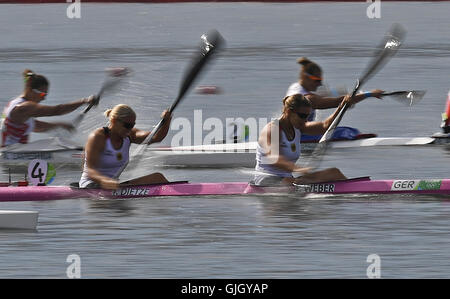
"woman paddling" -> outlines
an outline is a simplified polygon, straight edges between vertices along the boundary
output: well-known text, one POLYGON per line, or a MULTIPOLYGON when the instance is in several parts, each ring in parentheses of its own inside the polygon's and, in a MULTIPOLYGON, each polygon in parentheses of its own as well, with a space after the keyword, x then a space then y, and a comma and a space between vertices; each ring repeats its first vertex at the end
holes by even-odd
POLYGON ((318 134, 324 134, 346 102, 353 105, 355 100, 348 95, 344 97, 336 111, 322 122, 314 121, 307 121, 312 111, 312 103, 300 93, 283 98, 283 110, 280 118, 267 124, 263 129, 259 137, 256 153, 256 174, 252 182, 253 184, 263 186, 298 183, 310 183, 328 181, 342 180, 346 178, 338 168, 330 168, 315 172, 309 172, 310 169, 297 166, 295 163, 299 159, 301 152, 301 135, 305 133, 313 135, 318 134), (295 179, 292 173, 302 174, 302 176, 295 179))
MULTIPOLYGON (((96 188, 100 187, 104 189, 117 189, 119 186, 118 178, 128 163, 129 159, 129 151, 131 143, 141 144, 151 132, 141 130, 134 128, 136 119, 136 114, 130 107, 124 104, 120 104, 111 109, 107 110, 104 114, 109 120, 108 126, 96 129, 89 137, 85 147, 85 159, 83 171, 79 184, 79 188, 96 188)), ((163 112, 162 117, 165 121, 163 126, 153 137, 150 143, 159 142, 163 140, 167 134, 170 126, 171 115, 167 110, 163 112)), ((169 182, 161 173, 154 173, 145 177, 145 183, 150 184, 164 183, 169 182)))
MULTIPOLYGON (((322 75, 322 70, 319 65, 302 56, 297 61, 302 67, 299 76, 299 81, 290 85, 287 91, 286 96, 297 94, 301 94, 307 98, 312 103, 312 111, 307 121, 314 121, 316 116, 315 109, 326 109, 338 107, 338 106, 343 100, 345 96, 329 97, 321 96, 315 93, 314 93, 322 83, 323 78, 322 75)), ((332 138, 338 138, 351 139, 360 133, 357 129, 346 127, 337 127, 332 138)), ((369 92, 357 94, 354 98, 354 103, 357 103, 369 97, 375 97, 381 99, 383 90, 375 89, 369 92)), ((304 135, 302 139, 305 140, 316 139, 320 139, 320 136, 313 137, 304 135)))
POLYGON ((54 116, 68 114, 84 104, 89 104, 94 103, 97 99, 93 96, 69 103, 53 106, 49 106, 40 104, 45 98, 48 93, 49 86, 49 82, 44 76, 36 74, 28 69, 23 72, 25 86, 23 94, 8 103, 3 112, 2 134, 2 147, 17 143, 28 143, 29 136, 31 132, 43 132, 60 127, 69 130, 73 130, 73 125, 69 123, 59 122, 46 122, 35 119, 37 117, 41 117, 54 116))

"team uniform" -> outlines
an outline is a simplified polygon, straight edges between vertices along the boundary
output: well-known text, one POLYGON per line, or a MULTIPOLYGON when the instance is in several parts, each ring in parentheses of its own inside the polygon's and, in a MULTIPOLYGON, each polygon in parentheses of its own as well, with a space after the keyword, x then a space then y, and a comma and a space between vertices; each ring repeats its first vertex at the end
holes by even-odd
MULTIPOLYGON (((105 127, 104 126, 104 130, 107 137, 105 143, 105 147, 99 158, 97 170, 103 175, 112 178, 117 179, 125 168, 129 161, 129 152, 131 141, 129 137, 124 138, 122 144, 121 148, 116 150, 113 146, 110 139, 109 134, 109 128, 105 127)), ((93 180, 89 178, 87 171, 87 162, 85 158, 82 176, 79 182, 79 188, 85 188, 100 187, 93 180)))
POLYGON ((26 101, 23 97, 18 97, 8 103, 3 112, 2 117, 2 124, 1 128, 2 136, 2 147, 18 143, 22 143, 24 144, 28 143, 29 135, 33 131, 34 127, 34 119, 30 118, 23 123, 16 123, 11 120, 10 115, 13 109, 20 104, 26 101))
MULTIPOLYGON (((292 172, 275 167, 267 157, 269 153, 258 143, 256 151, 256 175, 251 183, 258 186, 279 185, 284 178, 292 178, 292 172)), ((284 131, 280 129, 279 148, 279 155, 291 162, 294 163, 298 160, 301 154, 301 146, 300 142, 302 134, 300 130, 294 127, 295 135, 292 141, 288 139, 284 131)), ((275 126, 279 128, 278 124, 272 122, 272 126, 275 126)), ((273 141, 271 145, 275 145, 273 141)))

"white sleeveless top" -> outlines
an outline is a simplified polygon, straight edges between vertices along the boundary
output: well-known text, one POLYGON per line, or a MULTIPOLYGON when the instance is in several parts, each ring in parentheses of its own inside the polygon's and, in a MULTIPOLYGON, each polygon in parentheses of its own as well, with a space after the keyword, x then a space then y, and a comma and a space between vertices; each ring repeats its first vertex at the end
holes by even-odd
MULTIPOLYGON (((258 173, 256 174, 255 181, 257 181, 259 176, 264 176, 269 175, 281 177, 292 177, 292 173, 274 166, 270 163, 273 161, 268 161, 267 153, 263 147, 262 148, 258 142, 256 152, 256 165, 255 169, 258 173)), ((300 141, 301 137, 301 131, 294 127, 295 134, 294 139, 290 141, 283 130, 280 130, 280 134, 279 155, 285 158, 285 159, 294 163, 298 160, 301 154, 301 145, 300 141)))
MULTIPOLYGON (((285 96, 290 96, 296 94, 300 94, 304 96, 307 95, 311 94, 313 93, 307 90, 302 86, 301 86, 299 82, 297 82, 291 84, 288 89, 285 96)), ((315 109, 312 109, 311 113, 308 118, 307 120, 310 121, 314 121, 316 116, 316 112, 315 109)))
POLYGON ((23 123, 15 123, 10 119, 10 115, 13 109, 18 105, 26 101, 23 97, 19 97, 7 103, 8 104, 4 109, 2 116, 1 133, 2 131, 2 146, 6 146, 18 143, 28 143, 28 139, 30 134, 34 128, 34 118, 30 118, 23 123))
MULTIPOLYGON (((129 137, 123 139, 121 148, 117 150, 112 146, 110 137, 108 136, 105 143, 105 147, 99 158, 98 165, 97 169, 101 174, 111 178, 117 179, 125 168, 129 161, 129 151, 131 142, 129 137)), ((87 171, 87 162, 85 156, 84 163, 83 172, 81 178, 79 182, 79 188, 85 188, 90 184, 95 182, 89 178, 87 171)))

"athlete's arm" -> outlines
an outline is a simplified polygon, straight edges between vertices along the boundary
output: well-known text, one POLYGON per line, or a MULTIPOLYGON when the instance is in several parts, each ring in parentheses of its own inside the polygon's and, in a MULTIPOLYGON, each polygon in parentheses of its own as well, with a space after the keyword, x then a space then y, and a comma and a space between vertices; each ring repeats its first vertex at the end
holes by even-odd
POLYGON ((103 175, 97 170, 98 164, 99 159, 101 154, 104 149, 106 141, 106 137, 103 132, 102 128, 95 130, 89 137, 85 147, 86 163, 86 170, 88 175, 90 179, 97 183, 104 189, 117 189, 119 186, 119 182, 116 180, 103 175))

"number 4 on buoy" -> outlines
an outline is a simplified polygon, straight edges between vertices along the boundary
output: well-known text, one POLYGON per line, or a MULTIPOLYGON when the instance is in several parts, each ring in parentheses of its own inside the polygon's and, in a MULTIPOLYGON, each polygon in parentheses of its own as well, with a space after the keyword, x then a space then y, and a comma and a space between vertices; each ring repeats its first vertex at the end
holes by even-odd
POLYGON ((52 164, 49 164, 46 160, 35 159, 30 162, 28 166, 28 179, 31 184, 35 186, 43 186, 51 183, 54 178, 56 173, 54 168, 52 164))

